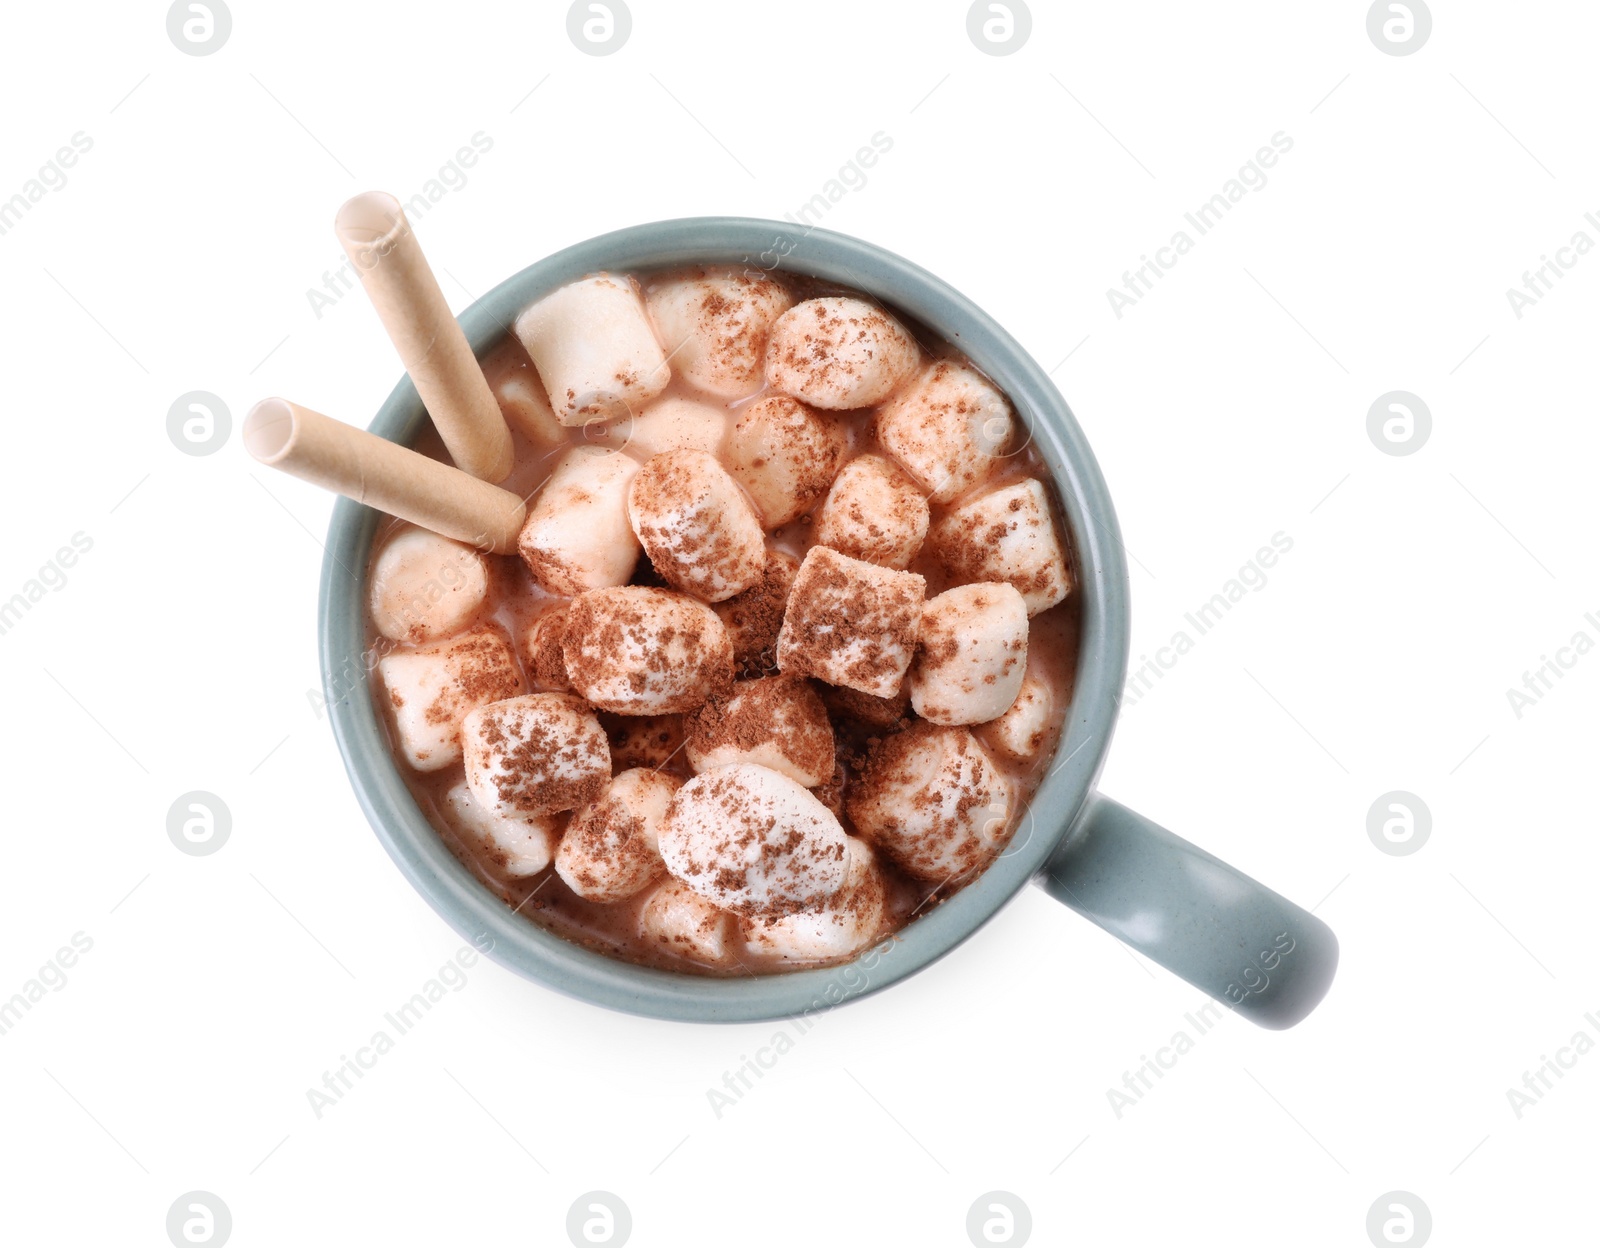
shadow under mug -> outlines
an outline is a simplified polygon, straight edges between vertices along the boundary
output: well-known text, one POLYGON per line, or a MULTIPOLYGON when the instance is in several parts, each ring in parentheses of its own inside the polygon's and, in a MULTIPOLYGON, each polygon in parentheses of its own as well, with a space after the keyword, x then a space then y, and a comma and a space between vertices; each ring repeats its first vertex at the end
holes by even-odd
MULTIPOLYGON (((574 245, 526 268, 471 305, 459 319, 479 357, 503 340, 519 311, 566 282, 603 269, 627 271, 702 263, 801 274, 852 287, 907 315, 958 347, 1008 395, 1061 496, 1076 550, 1081 629, 1075 688, 1058 751, 1004 853, 970 884, 846 965, 756 977, 714 978, 638 966, 580 947, 515 914, 453 855, 416 805, 390 751, 366 681, 364 576, 380 517, 373 509, 340 498, 333 512, 321 578, 319 629, 322 675, 334 732, 357 796, 377 836, 406 877, 453 928, 507 967, 540 984, 603 1006, 664 1019, 727 1022, 782 1018, 824 1009, 881 990, 930 965, 968 937, 1030 882, 1241 1015, 1268 1028, 1292 1027, 1316 1006, 1332 981, 1339 951, 1328 925, 1237 870, 1095 791, 1125 678, 1130 633, 1127 571, 1115 513, 1097 464, 1065 400, 1020 345, 973 303, 933 275, 877 246, 833 232, 753 219, 711 217, 664 221, 627 228, 574 245)), ((405 445, 414 442, 429 419, 412 383, 404 376, 371 424, 372 432, 405 445)))

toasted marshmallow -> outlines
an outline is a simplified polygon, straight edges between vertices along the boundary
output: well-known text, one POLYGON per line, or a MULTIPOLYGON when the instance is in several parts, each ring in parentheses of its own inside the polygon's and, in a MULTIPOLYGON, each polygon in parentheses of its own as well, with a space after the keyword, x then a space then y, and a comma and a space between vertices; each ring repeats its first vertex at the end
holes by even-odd
POLYGON ((696 963, 717 965, 728 961, 737 947, 739 927, 735 916, 716 907, 676 879, 669 879, 652 893, 640 911, 640 935, 662 951, 696 963))
POLYGON ((783 550, 768 550, 761 580, 743 592, 712 606, 727 628, 733 647, 736 672, 743 679, 776 673, 775 647, 789 595, 800 561, 783 550))
POLYGON ((530 690, 538 692, 567 692, 572 687, 566 673, 563 646, 567 610, 564 606, 544 610, 525 631, 522 650, 525 669, 528 674, 530 690))
POLYGON ((482 607, 488 588, 488 568, 481 554, 469 547, 421 528, 406 528, 389 540, 375 561, 370 582, 370 610, 373 621, 385 638, 419 644, 445 637, 461 630, 482 607))
POLYGON ((543 385, 534 369, 522 368, 500 376, 492 388, 503 417, 511 428, 542 450, 564 445, 567 440, 567 431, 555 415, 543 385))
POLYGON ((426 648, 393 652, 379 661, 379 673, 393 711, 400 754, 413 769, 424 772, 440 770, 462 758, 460 730, 464 718, 476 708, 524 692, 523 680, 509 641, 495 630, 480 630, 426 648))
POLYGON ((732 648, 724 626, 708 606, 682 595, 651 587, 625 586, 582 593, 570 606, 564 638, 565 663, 572 686, 598 709, 629 715, 656 715, 693 710, 732 681, 732 648))
POLYGON ((782 315, 772 329, 766 357, 766 376, 771 387, 825 410, 848 410, 881 403, 912 376, 920 360, 920 348, 904 326, 882 309, 857 298, 823 297, 798 304, 782 315))
POLYGON ((600 712, 599 719, 608 736, 614 771, 642 768, 686 773, 691 770, 684 752, 683 716, 676 714, 645 716, 617 715, 610 712, 600 712))
POLYGON ((444 804, 448 819, 459 835, 476 847, 503 878, 514 879, 536 875, 549 866, 562 834, 563 816, 547 815, 524 818, 497 816, 487 811, 477 802, 465 780, 454 785, 445 795, 444 804))
POLYGON ((633 529, 658 574, 673 587, 707 602, 724 601, 759 581, 765 564, 764 536, 759 520, 741 489, 713 455, 699 450, 674 450, 654 456, 639 471, 628 492, 627 510, 633 529))
POLYGON ((987 379, 970 367, 942 359, 931 364, 879 411, 875 428, 879 443, 905 467, 934 503, 945 504, 970 491, 988 476, 1012 439, 1013 419, 1009 402, 987 379))
POLYGON ((1032 478, 1002 487, 960 505, 934 526, 929 539, 930 548, 943 560, 958 579, 969 581, 1008 581, 1022 594, 1031 617, 1065 599, 1071 587, 1064 550, 1043 484, 1032 478))
POLYGON ((518 550, 536 580, 543 588, 561 596, 574 596, 587 590, 627 583, 633 572, 641 549, 628 519, 626 504, 628 489, 639 469, 638 461, 625 454, 583 445, 572 449, 559 461, 530 508, 518 541, 518 550))
POLYGON ((825 707, 814 688, 802 677, 776 676, 736 683, 728 695, 711 699, 686 720, 686 752, 697 773, 741 762, 763 765, 810 789, 831 779, 835 762, 833 731, 825 707))
POLYGON ((819 512, 816 538, 817 542, 857 559, 895 569, 905 569, 921 548, 929 523, 929 505, 915 483, 894 462, 875 454, 864 454, 848 462, 836 477, 819 512))
POLYGON ((996 854, 1010 834, 1013 798, 1012 784, 998 772, 968 729, 920 722, 879 742, 871 751, 865 771, 846 797, 846 809, 858 831, 908 874, 939 884, 974 870, 996 854))
POLYGON ((524 819, 573 809, 595 798, 605 789, 611 774, 608 740, 594 715, 581 699, 566 694, 538 693, 498 701, 472 711, 463 722, 461 730, 466 779, 475 799, 490 814, 524 819))
POLYGON ((743 914, 780 914, 819 904, 836 893, 845 880, 847 838, 836 817, 798 783, 770 769, 746 762, 698 774, 675 794, 660 832, 660 852, 670 872, 715 906, 743 914))
POLYGON ((991 753, 1016 762, 1029 762, 1040 755, 1049 737, 1053 698, 1049 685, 1030 673, 1024 679, 1017 697, 1003 714, 975 729, 976 734, 991 753))
POLYGON ((515 321, 515 331, 532 359, 559 422, 570 427, 618 418, 640 410, 666 387, 672 375, 633 280, 604 273, 565 285, 525 310, 515 321))
POLYGON ((777 646, 777 663, 784 674, 806 675, 881 697, 891 696, 900 688, 912 659, 919 637, 926 582, 921 575, 888 569, 851 558, 821 545, 808 550, 792 589, 777 646))
POLYGON ((1025 678, 1029 631, 1028 609, 1020 593, 1007 582, 963 584, 931 599, 924 605, 918 654, 910 672, 909 687, 913 707, 922 718, 938 724, 961 725, 982 723, 1000 717, 1014 702, 1025 678))
POLYGON ((727 432, 729 419, 726 409, 696 400, 680 397, 663 397, 653 402, 636 417, 615 422, 596 434, 596 441, 612 449, 624 450, 641 462, 667 450, 686 449, 717 453, 727 432))
POLYGON ((666 873, 658 851, 658 829, 679 782, 676 778, 650 770, 633 769, 618 773, 602 795, 573 813, 555 856, 556 871, 573 892, 592 902, 614 902, 633 896, 666 873))
POLYGON ((673 367, 693 385, 712 394, 731 398, 745 396, 760 388, 763 362, 771 326, 793 301, 786 290, 770 278, 740 275, 674 280, 650 287, 646 303, 673 367))
POLYGON ((734 427, 726 460, 728 471, 747 490, 768 530, 782 526, 813 507, 827 491, 843 461, 848 445, 847 433, 837 418, 817 412, 786 396, 776 395, 760 398, 743 411, 734 427))
POLYGON ((842 960, 870 945, 883 925, 886 903, 885 882, 871 846, 857 836, 847 838, 848 867, 842 888, 820 906, 775 918, 753 918, 745 922, 746 941, 754 951, 792 963, 815 963, 842 960))

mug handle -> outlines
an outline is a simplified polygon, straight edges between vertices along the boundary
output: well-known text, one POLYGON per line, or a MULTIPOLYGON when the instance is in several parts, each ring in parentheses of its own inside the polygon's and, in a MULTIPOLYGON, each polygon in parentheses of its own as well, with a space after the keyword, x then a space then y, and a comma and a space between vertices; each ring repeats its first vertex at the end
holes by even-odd
POLYGON ((1241 872, 1113 800, 1092 792, 1077 822, 1047 862, 1037 881, 1055 899, 1254 1023, 1272 1029, 1288 1029, 1305 1018, 1322 999, 1331 984, 1338 961, 1338 941, 1327 924, 1241 872))

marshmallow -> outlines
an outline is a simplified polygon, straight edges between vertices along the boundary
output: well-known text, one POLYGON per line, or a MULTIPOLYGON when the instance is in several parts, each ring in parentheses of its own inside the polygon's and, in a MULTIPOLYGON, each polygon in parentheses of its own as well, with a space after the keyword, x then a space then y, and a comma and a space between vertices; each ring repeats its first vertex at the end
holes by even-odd
POLYGON ((801 785, 781 774, 752 763, 740 763, 699 774, 676 793, 660 830, 660 852, 670 872, 714 905, 743 914, 780 914, 822 903, 843 885, 846 869, 846 835, 836 818, 801 785))
POLYGON ((700 450, 715 454, 720 448, 728 427, 728 415, 724 408, 682 397, 664 397, 649 405, 639 416, 615 422, 596 436, 600 443, 613 449, 624 450, 641 462, 667 450, 682 449, 700 450))
POLYGON ((886 399, 916 371, 921 350, 907 329, 881 308, 856 298, 826 297, 807 301, 787 310, 772 329, 766 357, 766 376, 771 387, 828 411, 869 407, 886 399))
POLYGON ((488 588, 488 568, 482 555, 469 547, 421 528, 405 528, 388 541, 374 563, 370 583, 370 609, 373 622, 386 638, 419 645, 460 631, 482 607, 488 588))
POLYGON ((833 733, 824 704, 806 679, 785 675, 735 683, 729 695, 714 697, 686 720, 686 753, 697 773, 738 763, 758 763, 810 789, 832 778, 835 761, 833 733))
POLYGON ((1001 488, 958 506, 932 528, 929 549, 943 559, 958 581, 1008 581, 1022 594, 1031 617, 1065 599, 1072 586, 1063 548, 1044 485, 1030 478, 1001 488))
POLYGON ((919 651, 910 673, 909 688, 913 707, 922 718, 938 724, 959 725, 983 723, 1001 715, 1014 703, 1025 677, 1029 632, 1027 606, 1019 592, 1007 582, 963 584, 927 601, 923 609, 919 651))
POLYGON ((989 381, 970 367, 947 360, 935 361, 879 411, 875 430, 880 445, 901 463, 936 504, 945 504, 969 491, 989 475, 1011 439, 1013 424, 1010 403, 989 381))
POLYGON ((1020 691, 1010 707, 1000 716, 978 727, 975 732, 992 753, 1016 762, 1029 762, 1040 754, 1050 734, 1050 719, 1053 706, 1053 697, 1049 685, 1032 674, 1023 679, 1020 691))
POLYGON ((677 714, 646 716, 617 715, 603 711, 598 717, 607 734, 614 768, 619 771, 637 768, 687 770, 687 759, 683 757, 684 735, 682 716, 677 714))
POLYGON ((676 879, 669 879, 650 895, 640 912, 640 932, 643 939, 663 951, 696 963, 715 965, 726 962, 738 943, 737 921, 733 915, 717 908, 676 879))
POLYGON ((765 562, 765 546, 761 524, 739 486, 711 453, 693 450, 673 450, 654 456, 639 471, 628 492, 627 511, 633 529, 658 574, 673 587, 708 602, 720 602, 750 587, 761 578, 765 562))
POLYGON ((567 441, 567 430, 556 418, 542 383, 532 367, 525 367, 498 377, 492 389, 503 417, 511 428, 542 450, 562 445, 567 441))
POLYGON ((648 308, 673 366, 691 384, 709 393, 725 397, 742 397, 760 388, 763 360, 771 327, 793 301, 783 287, 768 278, 744 275, 682 279, 651 286, 647 294, 648 308))
POLYGON ((379 675, 393 710, 399 753, 414 770, 429 772, 448 767, 461 757, 461 727, 463 719, 475 708, 522 693, 524 686, 511 645, 498 631, 480 630, 425 648, 393 652, 379 661, 379 675))
POLYGON ((732 681, 732 647, 722 623, 710 608, 688 597, 652 587, 626 586, 586 592, 571 603, 564 640, 565 665, 573 687, 598 709, 629 715, 655 715, 693 710, 732 681))
POLYGON ((752 918, 745 923, 746 941, 754 951, 792 963, 830 962, 844 959, 871 944, 883 926, 886 906, 886 886, 874 852, 866 842, 855 836, 847 841, 848 863, 846 878, 840 889, 819 907, 774 918, 752 918))
POLYGON ((566 672, 563 648, 567 611, 564 606, 547 610, 535 619, 524 634, 523 653, 525 669, 529 675, 530 689, 540 692, 565 692, 570 690, 571 684, 566 672))
POLYGON ((732 641, 736 671, 741 678, 752 678, 776 672, 775 647, 787 601, 800 561, 783 550, 768 550, 761 580, 742 593, 713 605, 713 609, 722 620, 732 641))
POLYGON ((635 769, 618 773, 602 795, 573 813, 555 856, 556 871, 573 892, 589 901, 608 903, 632 897, 666 872, 657 849, 658 827, 680 782, 675 778, 654 771, 635 769))
POLYGON ((634 282, 629 278, 602 273, 564 286, 523 311, 515 322, 515 332, 530 355, 560 423, 570 427, 622 417, 639 410, 666 387, 672 374, 657 340, 634 282))
POLYGON ((466 780, 476 800, 492 815, 527 818, 573 809, 599 796, 612 774, 607 739, 592 711, 578 698, 566 694, 538 693, 495 702, 472 711, 464 720, 461 731, 466 780))
POLYGON ((637 461, 627 455, 584 445, 570 450, 557 464, 529 511, 517 545, 536 582, 554 594, 571 597, 588 590, 626 583, 633 574, 640 548, 629 522, 626 505, 628 489, 639 469, 637 461))
POLYGON ((549 866, 562 834, 562 816, 548 815, 525 818, 497 816, 487 811, 477 802, 465 780, 454 785, 444 796, 444 807, 451 824, 462 838, 474 845, 502 877, 516 879, 536 875, 549 866))
POLYGON ((995 768, 967 728, 918 723, 877 743, 869 755, 867 767, 846 798, 846 809, 858 832, 911 876, 941 884, 987 863, 1009 836, 1013 799, 1012 786, 995 768))
POLYGON ((901 686, 917 645, 926 582, 921 575, 888 569, 851 558, 821 545, 810 548, 797 574, 777 644, 777 663, 783 673, 806 675, 881 697, 892 696, 901 686))
POLYGON ((817 412, 786 396, 774 395, 757 400, 743 411, 734 427, 726 462, 729 472, 747 490, 768 529, 778 528, 810 509, 826 493, 844 459, 848 444, 847 432, 836 418, 817 412))
POLYGON ((846 464, 836 477, 818 515, 816 542, 858 559, 896 569, 905 569, 921 548, 929 523, 929 504, 913 481, 894 462, 875 454, 864 454, 846 464))

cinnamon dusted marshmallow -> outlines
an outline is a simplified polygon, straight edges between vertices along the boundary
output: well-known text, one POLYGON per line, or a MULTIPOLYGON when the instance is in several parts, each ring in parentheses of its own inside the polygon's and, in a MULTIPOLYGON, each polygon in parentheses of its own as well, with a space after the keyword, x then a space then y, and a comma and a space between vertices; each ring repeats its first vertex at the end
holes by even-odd
POLYGON ((426 772, 446 768, 462 757, 460 732, 463 719, 475 708, 522 693, 524 685, 511 645, 504 636, 493 629, 482 629, 428 647, 391 653, 379 661, 379 674, 393 712, 399 753, 413 769, 426 772))
POLYGON ((844 885, 820 906, 775 918, 755 918, 745 921, 746 940, 753 950, 788 962, 800 964, 837 961, 848 957, 872 943, 884 922, 886 899, 885 882, 872 848, 859 837, 847 838, 848 867, 844 885))
POLYGON ((734 915, 711 904, 679 880, 669 879, 651 894, 640 912, 640 931, 644 940, 660 950, 692 962, 708 965, 720 965, 730 960, 738 941, 738 924, 734 915))
POLYGON ((1002 715, 976 728, 975 732, 983 743, 992 753, 1016 762, 1028 762, 1039 756, 1050 734, 1050 723, 1053 706, 1053 696, 1049 685, 1032 674, 1026 676, 1015 700, 1002 715))
POLYGON ((810 789, 831 779, 835 762, 833 731, 826 710, 816 691, 803 677, 776 676, 736 683, 728 695, 714 697, 686 720, 686 750, 697 773, 741 762, 760 764, 810 789))
POLYGON ((524 665, 529 677, 530 689, 539 692, 567 692, 571 687, 566 671, 563 647, 567 611, 565 607, 555 607, 547 610, 537 617, 524 634, 523 649, 524 665))
POLYGON ((809 676, 880 697, 892 696, 900 687, 911 662, 919 636, 926 581, 921 575, 888 569, 851 558, 821 545, 810 548, 795 579, 777 646, 777 663, 783 673, 809 676))
POLYGON ((463 838, 477 846, 502 877, 514 879, 536 875, 549 866, 562 834, 563 816, 545 815, 526 818, 492 815, 474 798, 468 785, 461 780, 445 794, 444 807, 451 824, 463 838))
POLYGON ((817 541, 852 557, 894 569, 905 569, 921 548, 929 523, 929 505, 915 483, 893 461, 869 452, 850 461, 837 475, 818 514, 817 541))
POLYGON ((515 331, 533 361, 558 421, 569 428, 620 417, 639 410, 666 387, 672 375, 632 278, 604 273, 565 285, 525 310, 515 321, 515 331))
POLYGON ((651 286, 647 295, 648 308, 673 367, 693 385, 712 394, 732 398, 745 396, 760 388, 762 367, 771 326, 793 301, 783 286, 763 276, 741 274, 725 277, 706 277, 675 280, 651 286))
POLYGON ((573 687, 597 709, 631 715, 655 715, 693 710, 732 681, 732 647, 722 623, 709 607, 686 596, 650 587, 624 586, 586 592, 571 603, 564 638, 565 666, 573 687))
POLYGON ((713 605, 713 609, 724 622, 733 645, 736 671, 741 678, 752 678, 776 672, 775 648, 790 591, 799 566, 799 560, 785 551, 768 550, 761 579, 743 592, 713 605))
POLYGON ((882 402, 911 377, 920 361, 920 348, 905 327, 879 307, 854 297, 825 297, 805 301, 788 310, 773 327, 766 356, 766 376, 771 387, 817 407, 833 411, 861 408, 882 402))
POLYGON ((734 428, 725 462, 730 473, 747 490, 768 530, 778 528, 812 508, 827 491, 843 461, 848 445, 847 433, 837 418, 814 411, 786 395, 772 395, 757 400, 741 413, 734 428))
POLYGON ((626 583, 633 574, 640 548, 628 518, 626 502, 629 487, 639 470, 638 462, 627 454, 581 445, 561 457, 530 508, 518 541, 519 552, 538 584, 556 595, 573 596, 587 590, 626 583))
POLYGON ((526 368, 505 374, 496 381, 493 391, 503 416, 511 428, 518 432, 542 452, 564 445, 567 440, 567 430, 556 417, 542 383, 534 369, 526 368))
POLYGON ((1063 600, 1072 587, 1064 550, 1043 484, 1030 478, 992 491, 955 508, 933 527, 928 547, 947 564, 957 579, 971 581, 1008 581, 1022 594, 1031 617, 1063 600))
POLYGON ((618 771, 639 768, 688 772, 690 768, 684 753, 684 736, 683 717, 678 714, 635 716, 601 712, 598 717, 607 734, 614 769, 618 771))
POLYGON ((614 902, 633 896, 666 873, 657 848, 660 823, 680 782, 675 778, 655 771, 632 769, 617 774, 603 794, 573 813, 555 856, 556 871, 573 892, 592 902, 614 902))
POLYGON ((846 875, 846 836, 835 816, 797 782, 767 768, 747 762, 700 773, 675 794, 660 832, 660 852, 670 872, 715 906, 743 914, 781 914, 821 903, 838 891, 846 875))
POLYGON ((720 602, 748 588, 761 578, 765 562, 765 543, 760 522, 739 486, 711 453, 694 450, 673 450, 652 457, 636 475, 628 492, 628 515, 634 531, 658 574, 675 588, 707 602, 720 602))
POLYGON ((1029 630, 1027 607, 1020 593, 1007 582, 960 585, 927 601, 923 609, 920 648, 910 673, 909 686, 912 704, 918 715, 931 722, 948 725, 979 724, 999 717, 1014 703, 1025 677, 1029 630))
POLYGON ((1009 836, 1013 811, 1013 785, 998 772, 967 728, 936 725, 923 721, 880 741, 871 751, 865 771, 846 797, 846 809, 858 832, 910 875, 939 884, 976 869, 995 855, 1009 836))
POLYGON ((641 462, 665 451, 679 449, 699 450, 715 454, 720 448, 728 429, 729 417, 725 409, 701 401, 680 397, 663 397, 650 404, 638 416, 618 421, 608 426, 597 436, 600 443, 612 449, 623 450, 641 462))
POLYGON ((971 490, 988 476, 1012 438, 1013 420, 1009 401, 985 378, 971 367, 945 359, 932 363, 878 412, 876 431, 879 444, 905 467, 934 503, 945 504, 971 490))
POLYGON ((591 800, 604 790, 612 772, 607 740, 594 714, 582 700, 567 694, 538 693, 495 702, 472 711, 463 722, 461 732, 466 781, 475 799, 490 814, 524 819, 573 809, 591 800))
POLYGON ((373 621, 385 638, 419 644, 459 632, 482 607, 488 588, 488 568, 482 555, 474 549, 424 529, 406 527, 388 541, 374 563, 370 583, 370 610, 373 621))

